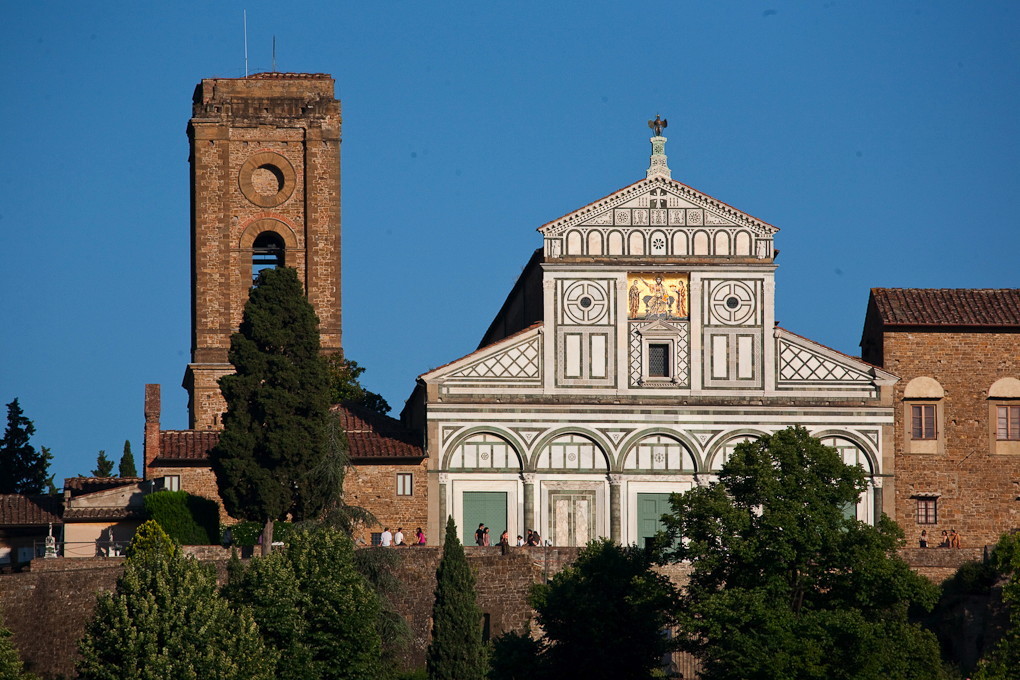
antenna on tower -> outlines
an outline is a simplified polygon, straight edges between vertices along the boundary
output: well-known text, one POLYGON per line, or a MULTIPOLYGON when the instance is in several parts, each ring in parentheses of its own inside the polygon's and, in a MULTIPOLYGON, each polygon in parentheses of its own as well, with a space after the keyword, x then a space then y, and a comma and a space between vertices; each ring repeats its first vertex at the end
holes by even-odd
POLYGON ((244 51, 245 73, 245 78, 249 77, 248 76, 248 56, 247 35, 246 12, 246 8, 243 12, 244 32, 244 51))
POLYGON ((272 71, 275 72, 277 71, 276 58, 276 39, 274 34, 272 45, 272 71))

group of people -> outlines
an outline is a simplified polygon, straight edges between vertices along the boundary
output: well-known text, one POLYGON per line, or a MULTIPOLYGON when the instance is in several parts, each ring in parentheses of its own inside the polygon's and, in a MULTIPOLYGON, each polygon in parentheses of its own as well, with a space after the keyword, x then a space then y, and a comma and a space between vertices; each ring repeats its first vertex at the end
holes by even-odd
MULTIPOLYGON (((943 530, 941 536, 941 541, 937 547, 944 548, 961 548, 961 543, 960 536, 954 528, 950 530, 943 530)), ((929 548, 929 543, 926 530, 922 530, 919 540, 919 547, 924 548, 929 548)))
MULTIPOLYGON (((532 530, 528 530, 526 539, 520 535, 517 536, 516 543, 516 547, 531 546, 541 546, 541 535, 536 531, 532 530)), ((474 535, 476 546, 491 546, 490 532, 489 528, 482 523, 480 523, 474 535)), ((510 545, 508 530, 504 529, 499 538, 498 545, 503 549, 504 555, 510 545)))
POLYGON ((417 527, 411 543, 405 543, 405 538, 401 527, 398 527, 395 534, 390 531, 389 527, 385 527, 383 532, 380 535, 380 547, 409 546, 422 546, 426 545, 426 537, 421 527, 417 527))

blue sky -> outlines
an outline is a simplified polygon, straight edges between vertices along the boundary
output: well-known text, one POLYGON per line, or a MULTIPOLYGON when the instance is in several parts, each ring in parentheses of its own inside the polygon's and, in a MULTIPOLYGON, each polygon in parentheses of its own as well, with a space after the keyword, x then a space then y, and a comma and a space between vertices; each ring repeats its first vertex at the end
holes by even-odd
POLYGON ((785 328, 856 355, 869 287, 1017 287, 1020 217, 1020 2, 538 2, 436 3, 396 1, 384 3, 176 2, 11 2, 0 25, 0 132, 7 161, 0 166, 0 227, 5 265, 0 273, 0 403, 17 397, 38 430, 33 443, 53 449, 56 479, 90 471, 100 448, 117 460, 126 438, 141 461, 144 383, 163 384, 163 427, 187 427, 186 395, 180 384, 189 356, 189 201, 186 127, 193 88, 202 77, 244 75, 243 9, 248 11, 249 71, 270 70, 275 35, 278 70, 332 73, 344 111, 342 162, 344 342, 347 353, 368 369, 363 380, 399 411, 419 374, 473 350, 529 256, 541 243, 536 227, 643 177, 649 153, 647 120, 659 112, 670 121, 667 150, 673 177, 778 227, 777 318, 785 328))

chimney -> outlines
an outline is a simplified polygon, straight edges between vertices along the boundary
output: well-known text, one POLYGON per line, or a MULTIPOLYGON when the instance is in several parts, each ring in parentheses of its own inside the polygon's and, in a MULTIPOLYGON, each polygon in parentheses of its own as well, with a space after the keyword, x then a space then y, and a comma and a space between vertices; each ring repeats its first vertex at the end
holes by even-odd
POLYGON ((161 400, 159 384, 145 384, 144 414, 145 418, 144 441, 144 465, 142 473, 143 478, 150 479, 150 466, 160 453, 160 430, 161 400))

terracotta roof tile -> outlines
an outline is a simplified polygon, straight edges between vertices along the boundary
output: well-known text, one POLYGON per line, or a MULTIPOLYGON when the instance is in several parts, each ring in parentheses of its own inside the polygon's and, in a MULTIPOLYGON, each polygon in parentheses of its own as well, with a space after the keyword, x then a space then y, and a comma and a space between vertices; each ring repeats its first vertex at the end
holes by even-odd
POLYGON ((426 457, 414 434, 409 431, 396 419, 376 413, 363 407, 345 404, 332 407, 332 411, 339 415, 342 426, 346 433, 350 446, 350 455, 353 462, 377 459, 420 459, 426 457))
POLYGON ((207 461, 209 451, 218 441, 220 431, 204 430, 165 430, 160 432, 160 452, 158 462, 179 461, 207 461))
POLYGON ((62 498, 58 496, 53 496, 9 494, 0 494, 0 526, 21 526, 46 525, 51 522, 57 524, 61 523, 62 498))
MULTIPOLYGON (((338 414, 350 444, 350 453, 352 461, 400 458, 424 458, 424 452, 412 433, 405 429, 398 420, 375 413, 365 408, 352 405, 336 405, 331 410, 338 414)), ((209 451, 218 443, 219 431, 195 430, 167 430, 160 433, 161 439, 160 454, 155 461, 156 465, 189 462, 207 464, 209 451)))
POLYGON ((146 510, 142 507, 133 507, 113 506, 111 507, 72 507, 64 509, 64 518, 65 522, 80 520, 109 520, 146 519, 146 510))
POLYGON ((885 326, 951 326, 974 327, 1020 327, 1020 289, 899 289, 873 288, 871 293, 878 312, 885 326))
POLYGON ((72 491, 72 496, 106 490, 131 484, 136 484, 144 480, 139 477, 124 478, 114 477, 105 478, 93 477, 74 477, 64 479, 64 490, 72 491))

